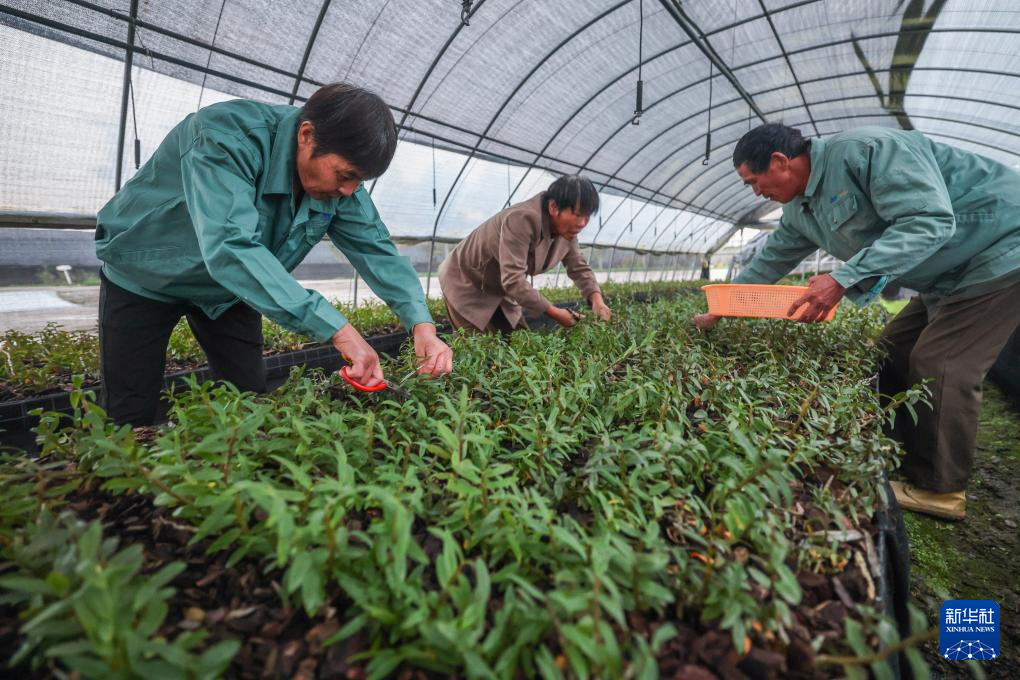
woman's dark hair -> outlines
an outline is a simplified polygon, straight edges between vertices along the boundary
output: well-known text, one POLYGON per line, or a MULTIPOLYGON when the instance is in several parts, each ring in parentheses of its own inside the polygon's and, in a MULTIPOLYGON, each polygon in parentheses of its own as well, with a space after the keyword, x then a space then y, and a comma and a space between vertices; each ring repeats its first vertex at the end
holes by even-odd
POLYGON ((732 158, 734 167, 738 168, 745 163, 750 171, 757 174, 767 170, 771 162, 771 155, 776 152, 782 153, 791 159, 809 151, 811 142, 803 137, 799 129, 789 127, 779 123, 766 123, 755 128, 744 134, 735 147, 732 158))
POLYGON ((313 156, 334 153, 343 157, 357 168, 364 180, 378 177, 386 171, 396 150, 397 136, 395 124, 389 108, 379 96, 367 90, 345 83, 335 83, 324 86, 311 95, 302 108, 299 121, 309 121, 314 127, 315 146, 313 156))
POLYGON ((555 202, 558 210, 573 208, 581 215, 594 215, 599 209, 599 195, 593 184, 588 178, 578 175, 566 175, 558 178, 551 184, 545 193, 543 203, 547 206, 549 201, 555 202))

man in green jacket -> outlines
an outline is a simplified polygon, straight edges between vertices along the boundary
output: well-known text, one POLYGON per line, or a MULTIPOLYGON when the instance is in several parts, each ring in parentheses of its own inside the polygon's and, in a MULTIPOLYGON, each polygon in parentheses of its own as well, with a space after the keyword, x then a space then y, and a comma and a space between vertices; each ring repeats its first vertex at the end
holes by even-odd
MULTIPOLYGON (((919 407, 916 425, 906 413, 896 419, 897 434, 906 452, 902 468, 909 484, 893 483, 896 496, 904 507, 948 519, 965 517, 965 490, 973 462, 983 379, 1020 320, 1020 174, 998 162, 930 140, 918 132, 868 126, 813 140, 804 139, 798 130, 779 124, 765 124, 745 134, 734 151, 733 162, 741 179, 758 195, 784 204, 780 225, 735 283, 775 283, 818 247, 844 261, 833 273, 811 278, 807 294, 791 307, 791 314, 803 306, 799 321, 819 321, 845 295, 864 305, 892 281, 920 292, 883 331, 882 341, 890 352, 880 375, 881 391, 889 396, 928 379, 932 408, 919 407)), ((713 324, 717 317, 702 314, 694 320, 701 328, 713 324)))
POLYGON ((438 338, 416 274, 406 257, 399 255, 361 181, 382 175, 394 155, 397 139, 392 115, 379 96, 347 84, 332 84, 315 92, 301 108, 242 100, 214 104, 188 116, 170 132, 150 159, 99 213, 96 233, 97 255, 103 262, 99 318, 103 402, 114 421, 142 425, 153 422, 163 381, 166 348, 172 330, 182 316, 186 317, 215 374, 245 390, 266 391, 261 316, 319 341, 328 341, 351 363, 350 376, 371 387, 384 380, 378 356, 340 312, 319 293, 303 288, 290 273, 326 234, 379 297, 389 305, 412 334, 422 373, 437 376, 451 372, 452 350, 438 338))

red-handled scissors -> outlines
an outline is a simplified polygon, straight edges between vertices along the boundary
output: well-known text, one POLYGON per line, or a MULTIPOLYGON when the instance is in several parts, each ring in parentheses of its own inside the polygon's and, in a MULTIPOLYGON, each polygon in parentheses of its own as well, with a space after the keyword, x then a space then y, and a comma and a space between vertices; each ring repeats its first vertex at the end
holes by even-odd
POLYGON ((340 371, 341 377, 349 384, 360 391, 369 392, 377 392, 388 388, 401 398, 406 399, 410 397, 410 393, 399 384, 404 382, 417 373, 417 370, 413 370, 401 379, 400 383, 395 383, 389 380, 384 380, 380 383, 374 386, 367 386, 360 383, 349 376, 348 371, 349 366, 343 366, 340 371))

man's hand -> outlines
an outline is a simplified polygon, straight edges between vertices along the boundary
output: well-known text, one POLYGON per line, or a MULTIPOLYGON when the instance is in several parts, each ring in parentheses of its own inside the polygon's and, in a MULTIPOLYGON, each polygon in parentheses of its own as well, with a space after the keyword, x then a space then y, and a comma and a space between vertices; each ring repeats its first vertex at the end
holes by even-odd
POLYGON ((375 350, 371 348, 354 327, 350 322, 336 332, 331 339, 331 345, 352 365, 348 370, 348 374, 351 379, 368 387, 372 387, 382 382, 384 377, 379 361, 379 357, 375 350))
POLYGON ((600 292, 596 292, 591 295, 589 299, 593 313, 602 321, 606 322, 610 321, 612 314, 611 309, 606 305, 600 292))
POLYGON ((845 293, 845 288, 828 274, 813 276, 808 283, 808 291, 791 305, 787 315, 792 316, 796 313, 797 309, 806 304, 807 306, 797 319, 801 322, 815 322, 823 320, 831 309, 836 306, 845 293))
POLYGON ((553 319, 562 326, 569 328, 576 324, 575 317, 570 311, 558 307, 554 305, 550 305, 545 312, 546 315, 553 319))
POLYGON ((435 325, 431 323, 418 323, 413 328, 413 333, 415 353, 421 362, 417 372, 421 375, 428 375, 439 378, 452 372, 452 350, 448 345, 438 338, 435 325))
POLYGON ((710 328, 716 324, 721 317, 716 315, 706 313, 693 316, 692 320, 696 327, 703 330, 710 328))

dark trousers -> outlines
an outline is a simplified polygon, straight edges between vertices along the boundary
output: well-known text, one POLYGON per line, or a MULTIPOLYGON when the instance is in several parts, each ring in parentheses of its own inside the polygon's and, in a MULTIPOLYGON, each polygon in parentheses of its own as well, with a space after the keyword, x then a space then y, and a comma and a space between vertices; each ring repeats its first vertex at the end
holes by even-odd
POLYGON ((493 333, 497 332, 507 336, 515 330, 529 329, 523 314, 516 326, 511 326, 501 307, 497 307, 485 328, 478 329, 447 302, 446 307, 448 319, 455 330, 464 330, 469 333, 493 333))
POLYGON ((906 453, 902 468, 909 482, 923 489, 941 493, 961 491, 966 488, 974 460, 983 380, 1020 320, 1020 283, 1003 289, 957 302, 947 298, 930 321, 925 304, 918 297, 911 301, 884 329, 881 338, 890 353, 880 373, 880 390, 891 396, 929 378, 932 407, 921 405, 917 408, 918 421, 916 426, 905 408, 897 413, 894 436, 902 443, 906 453))
POLYGON ((137 295, 114 284, 102 275, 99 308, 100 367, 102 382, 100 403, 114 421, 138 426, 152 424, 156 416, 164 380, 167 347, 172 331, 181 317, 185 317, 200 346, 206 354, 211 371, 217 378, 229 381, 242 390, 260 392, 267 391, 263 350, 262 319, 260 314, 242 303, 236 304, 217 319, 211 319, 198 307, 188 304, 168 304, 137 295))

